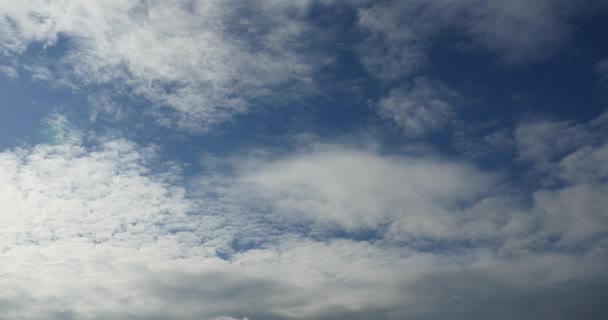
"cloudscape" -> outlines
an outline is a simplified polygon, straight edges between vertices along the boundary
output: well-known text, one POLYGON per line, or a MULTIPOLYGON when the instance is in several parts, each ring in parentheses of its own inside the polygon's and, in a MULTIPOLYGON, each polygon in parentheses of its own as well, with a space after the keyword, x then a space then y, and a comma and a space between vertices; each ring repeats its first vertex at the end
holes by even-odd
POLYGON ((28 0, 0 2, 0 319, 281 320, 344 320, 608 319, 608 2, 598 0, 93 0, 28 0))

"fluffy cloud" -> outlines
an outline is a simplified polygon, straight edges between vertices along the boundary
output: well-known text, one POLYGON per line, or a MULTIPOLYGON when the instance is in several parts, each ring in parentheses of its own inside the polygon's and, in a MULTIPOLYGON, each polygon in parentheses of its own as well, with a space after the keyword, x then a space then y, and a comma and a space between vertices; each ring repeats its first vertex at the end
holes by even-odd
POLYGON ((467 163, 421 155, 411 157, 382 155, 373 151, 330 146, 255 165, 247 162, 233 191, 246 195, 241 201, 269 210, 274 218, 291 223, 312 225, 309 232, 345 232, 351 236, 386 240, 418 247, 429 242, 446 242, 450 246, 459 246, 458 241, 489 244, 503 252, 538 250, 556 246, 566 248, 581 246, 591 249, 603 241, 608 225, 605 212, 606 186, 606 141, 600 117, 586 124, 567 123, 544 120, 523 123, 514 131, 520 153, 516 163, 526 160, 533 163, 531 176, 537 182, 522 191, 496 173, 484 172, 467 163))
POLYGON ((231 199, 270 212, 271 220, 298 226, 306 235, 318 238, 334 237, 336 233, 352 238, 374 239, 407 247, 421 249, 448 247, 457 250, 466 244, 484 247, 489 245, 496 250, 507 252, 530 249, 532 238, 540 237, 539 241, 544 242, 547 235, 537 233, 542 218, 535 208, 525 204, 520 200, 526 196, 516 192, 496 173, 484 172, 472 165, 463 162, 422 155, 408 157, 384 155, 369 150, 353 149, 336 146, 326 146, 312 153, 304 153, 255 165, 249 162, 243 167, 241 175, 228 193, 238 193, 231 199))
POLYGON ((434 81, 427 78, 416 78, 413 85, 409 88, 405 87, 401 87, 391 90, 388 96, 384 97, 379 103, 379 113, 383 116, 392 120, 401 127, 406 135, 415 136, 442 129, 455 117, 456 112, 454 104, 458 100, 460 95, 440 82, 434 81))
POLYGON ((589 132, 584 125, 540 119, 527 122, 520 124, 515 130, 514 135, 517 145, 519 159, 532 162, 540 169, 547 171, 547 167, 554 163, 556 159, 574 150, 580 146, 589 143, 591 137, 589 132))
POLYGON ((20 149, 10 152, 3 152, 1 156, 2 190, 0 210, 5 228, 2 237, 3 248, 11 248, 15 245, 45 245, 60 241, 78 240, 93 243, 126 240, 125 244, 135 244, 149 239, 167 219, 174 215, 184 215, 191 205, 184 199, 183 190, 146 176, 148 170, 142 165, 148 156, 146 150, 138 151, 133 144, 123 140, 104 142, 98 150, 91 152, 80 146, 72 144, 62 144, 54 146, 40 145, 30 150, 20 149))
POLYGON ((513 134, 518 154, 518 160, 530 163, 540 172, 548 178, 547 183, 556 175, 567 181, 573 182, 586 180, 595 174, 589 172, 597 170, 600 175, 605 171, 601 163, 604 152, 605 138, 605 128, 606 114, 602 114, 588 123, 576 123, 565 121, 556 121, 548 119, 535 119, 524 121, 516 127, 513 134))
MULTIPOLYGON (((337 319, 402 318, 427 319, 449 314, 457 319, 487 318, 487 303, 500 303, 505 314, 531 320, 541 314, 588 309, 590 319, 600 319, 607 311, 594 297, 606 282, 602 271, 606 261, 605 246, 579 241, 602 231, 604 222, 596 218, 604 204, 600 193, 587 203, 588 189, 538 190, 533 209, 518 202, 516 197, 497 197, 494 193, 502 189, 495 174, 483 172, 468 163, 428 156, 386 156, 373 151, 333 146, 318 148, 309 154, 297 154, 264 162, 238 160, 234 177, 218 174, 198 178, 191 191, 179 186, 180 176, 155 170, 156 148, 143 148, 125 140, 99 140, 89 147, 82 146, 78 140, 64 139, 62 143, 9 150, 0 154, 0 218, 3 225, 0 276, 0 309, 7 318, 18 319, 150 319, 169 318, 192 319, 337 319), (586 243, 580 253, 553 252, 546 237, 561 231, 576 243, 586 243), (375 231, 374 239, 358 240, 347 233, 357 228, 375 231), (568 292, 586 297, 568 304, 568 292), (525 301, 533 308, 524 313, 519 306, 525 301), (332 229, 325 237, 317 238, 322 228, 332 229), (446 308, 435 308, 440 300, 446 308)), ((58 115, 52 122, 65 126, 58 115)))
POLYGON ((75 85, 108 85, 115 91, 127 91, 152 101, 156 107, 153 111, 161 123, 176 123, 181 127, 197 130, 246 110, 251 101, 265 96, 274 88, 299 82, 301 91, 308 87, 310 74, 322 63, 322 57, 313 53, 306 46, 312 26, 301 21, 300 16, 305 15, 307 2, 290 3, 260 1, 244 4, 234 1, 141 1, 137 0, 93 2, 39 0, 26 3, 5 3, 0 6, 0 11, 4 13, 0 19, 2 51, 5 55, 22 54, 33 45, 42 44, 46 48, 56 47, 64 51, 59 58, 59 67, 52 65, 53 79, 67 79, 75 85))
POLYGON ((15 67, 3 65, 0 65, 0 72, 9 78, 13 78, 14 79, 19 77, 19 74, 15 67))
POLYGON ((560 237, 558 243, 566 245, 579 244, 585 241, 595 241, 604 234, 608 227, 608 217, 605 212, 605 200, 608 193, 606 186, 607 169, 605 164, 608 159, 606 150, 605 113, 587 123, 574 123, 545 120, 528 121, 519 125, 515 132, 515 137, 519 153, 519 159, 532 163, 534 170, 533 176, 538 180, 543 188, 534 192, 535 209, 539 212, 543 226, 542 232, 560 237))
POLYGON ((260 197, 267 197, 273 202, 275 210, 298 220, 305 216, 324 223, 332 223, 350 230, 355 230, 368 228, 376 229, 385 224, 401 220, 401 227, 416 235, 438 237, 447 236, 453 227, 449 211, 461 202, 473 201, 484 193, 493 179, 490 175, 486 175, 465 164, 451 163, 433 159, 381 156, 376 154, 354 150, 329 148, 331 149, 313 154, 305 154, 271 163, 249 173, 243 178, 245 182, 253 185, 260 197))

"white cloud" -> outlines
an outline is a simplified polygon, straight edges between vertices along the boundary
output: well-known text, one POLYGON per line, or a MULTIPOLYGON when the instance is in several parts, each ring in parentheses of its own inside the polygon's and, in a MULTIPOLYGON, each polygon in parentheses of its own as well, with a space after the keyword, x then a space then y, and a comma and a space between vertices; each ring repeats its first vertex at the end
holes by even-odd
POLYGON ((517 160, 524 161, 532 164, 536 170, 545 176, 547 183, 558 178, 572 183, 576 182, 591 181, 604 175, 605 170, 602 164, 602 160, 605 156, 605 125, 606 114, 602 114, 587 123, 577 123, 565 121, 556 121, 545 119, 528 120, 519 124, 514 131, 514 135, 518 156, 517 160))
POLYGON ((313 223, 318 228, 336 228, 354 232, 372 230, 394 240, 411 239, 433 239, 440 240, 477 239, 522 233, 526 231, 527 217, 509 199, 499 195, 502 189, 496 174, 485 173, 468 164, 426 157, 383 156, 371 151, 347 149, 334 146, 323 150, 264 163, 256 167, 247 166, 241 178, 243 184, 236 187, 241 193, 250 195, 244 200, 249 203, 257 203, 261 200, 269 201, 278 218, 293 223, 313 223))
POLYGON ((608 154, 608 145, 603 144, 595 147, 589 145, 580 147, 579 149, 563 158, 559 163, 559 175, 564 180, 572 182, 592 182, 601 181, 607 177, 608 177, 608 154))
MULTIPOLYGON (((215 255, 226 236, 229 243, 232 232, 247 238, 247 230, 240 224, 259 223, 238 210, 234 216, 228 199, 202 198, 200 204, 186 197, 184 189, 171 184, 171 175, 154 173, 148 166, 154 161, 155 149, 140 147, 126 140, 99 140, 95 146, 83 147, 73 140, 67 139, 55 145, 40 145, 4 151, 0 155, 0 219, 2 227, 0 257, 4 262, 0 267, 0 309, 5 317, 16 319, 78 318, 83 319, 151 319, 156 318, 211 319, 268 318, 316 317, 331 312, 343 312, 393 304, 385 299, 369 301, 370 295, 380 293, 381 283, 368 288, 373 279, 365 271, 372 267, 389 268, 395 256, 371 245, 347 240, 329 243, 290 239, 290 234, 283 235, 278 247, 237 252, 228 262, 215 255), (301 262, 299 274, 293 273, 295 260, 301 262), (326 257, 321 261, 311 259, 311 255, 326 257)), ((58 114, 55 122, 67 125, 58 114)))
POLYGON ((17 69, 11 66, 4 65, 0 65, 0 74, 2 74, 9 78, 14 79, 18 78, 19 76, 17 69))
POLYGON ((369 32, 369 38, 360 48, 362 61, 371 74, 384 79, 396 79, 413 74, 424 68, 430 58, 426 52, 441 32, 451 32, 458 36, 464 36, 466 46, 482 48, 496 54, 499 60, 509 64, 518 64, 536 61, 552 56, 565 44, 575 29, 568 17, 581 13, 580 9, 588 6, 581 4, 577 6, 563 1, 513 1, 487 0, 465 1, 394 1, 378 2, 359 10, 359 26, 369 32))
POLYGON ((65 115, 54 113, 46 117, 43 121, 44 126, 41 131, 40 136, 43 143, 51 145, 60 145, 64 144, 71 145, 77 145, 81 143, 84 135, 71 124, 65 115))
POLYGON ((426 47, 425 38, 429 32, 434 32, 435 26, 423 20, 419 28, 418 19, 412 13, 420 5, 416 2, 402 2, 397 1, 378 4, 359 10, 359 26, 370 33, 368 39, 359 47, 362 63, 372 75, 385 79, 394 79, 413 74, 424 67, 428 59, 425 52, 426 47))
MULTIPOLYGON (((491 290, 507 314, 517 311, 521 296, 535 308, 555 307, 555 299, 544 299, 547 293, 567 289, 590 298, 594 281, 601 284, 606 257, 601 247, 575 255, 526 251, 537 247, 529 243, 537 238, 529 214, 553 216, 554 225, 545 231, 565 230, 577 237, 602 229, 597 220, 582 220, 580 229, 570 227, 578 212, 604 205, 599 194, 594 202, 571 198, 582 193, 568 190, 552 194, 542 191, 537 194, 537 210, 528 210, 514 198, 487 196, 488 190, 499 190, 494 176, 465 163, 425 156, 384 156, 372 151, 326 146, 308 154, 299 154, 265 163, 236 161, 242 171, 235 177, 217 175, 202 177, 201 190, 186 190, 175 183, 180 178, 154 170, 155 148, 143 148, 125 140, 99 140, 94 146, 84 147, 71 140, 55 145, 41 145, 5 151, 0 154, 0 221, 3 227, 0 244, 0 311, 11 319, 150 319, 167 318, 194 319, 319 319, 431 317, 438 314, 436 302, 444 299, 446 314, 465 309, 481 319, 486 318, 484 292, 491 290), (344 228, 381 228, 383 220, 403 222, 373 242, 331 237, 317 241, 290 227, 304 224, 313 225, 333 222, 344 228), (229 257, 220 259, 221 253, 232 242, 257 240, 258 232, 267 240, 247 248, 234 247, 229 257), (497 239, 510 243, 508 250, 499 251, 492 243, 497 239), (433 246, 434 242, 443 242, 455 247, 447 253, 433 246), (429 240, 425 248, 412 235, 429 240), (292 214, 305 214, 305 220, 292 214), (269 200, 273 207, 263 206, 269 200)), ((602 305, 586 298, 577 304, 602 313, 602 305)), ((530 315, 519 315, 524 319, 534 318, 530 315)))
POLYGON ((608 175, 604 130, 596 125, 597 120, 582 124, 542 120, 538 122, 527 122, 518 127, 516 134, 521 159, 533 161, 534 165, 531 175, 538 183, 524 188, 502 179, 497 173, 484 172, 467 163, 421 155, 407 157, 382 155, 374 151, 327 145, 283 158, 261 161, 246 161, 237 180, 226 192, 240 194, 232 200, 270 212, 272 219, 284 223, 311 225, 309 233, 344 231, 354 234, 371 234, 371 237, 418 247, 430 241, 470 241, 482 243, 490 241, 502 252, 516 252, 532 250, 545 250, 551 246, 592 248, 602 242, 608 225, 605 212, 607 193, 605 182, 608 175))
MULTIPOLYGON (((530 319, 568 317, 606 318, 606 275, 608 240, 605 129, 606 114, 587 124, 542 120, 522 123, 514 132, 520 160, 533 162, 539 176, 561 179, 561 185, 531 190, 509 186, 499 174, 484 171, 465 161, 429 155, 388 155, 372 150, 333 145, 273 158, 274 154, 234 160, 236 172, 225 174, 222 159, 208 155, 208 175, 184 183, 180 167, 172 163, 156 164, 158 150, 121 139, 86 137, 59 114, 48 116, 47 144, 0 151, 0 316, 12 319, 432 319, 530 319)), ((50 1, 1 3, 0 38, 3 54, 21 54, 33 41, 54 47, 67 35, 72 46, 59 69, 90 84, 125 83, 128 89, 160 105, 172 106, 181 115, 174 119, 183 127, 197 129, 245 110, 247 98, 264 96, 266 89, 310 76, 315 66, 290 46, 309 29, 298 18, 311 2, 272 1, 241 4, 234 2, 168 2, 116 0, 101 2, 50 1)), ((452 89, 420 77, 411 88, 397 88, 381 104, 381 112, 415 136, 449 125, 454 110, 452 89)), ((368 50, 377 39, 390 59, 363 61, 371 71, 390 79, 415 72, 417 63, 424 60, 424 36, 433 33, 433 23, 425 24, 431 11, 422 14, 416 28, 422 33, 384 34, 370 40, 368 50)), ((490 50, 505 50, 505 59, 539 59, 530 39, 506 40, 492 21, 481 20, 486 28, 471 36, 490 50)), ((522 18, 526 30, 544 31, 553 18, 534 20, 516 4, 481 3, 482 18, 498 9, 507 26, 521 32, 510 20, 522 18)), ((398 11, 380 12, 375 5, 361 12, 368 28, 391 29, 398 11)), ((49 67, 28 68, 38 79, 49 79, 55 76, 49 67)), ((488 144, 511 145, 508 133, 488 137, 488 144)), ((121 114, 111 102, 102 97, 96 100, 102 109, 121 114)), ((552 38, 538 44, 553 47, 552 38)))
POLYGON ((482 1, 470 7, 470 21, 465 22, 467 32, 472 38, 473 42, 494 52, 504 61, 511 63, 523 63, 541 59, 551 56, 564 45, 574 31, 574 27, 568 19, 568 15, 575 11, 570 6, 559 1, 498 1, 482 1))
POLYGON ((548 172, 552 169, 555 164, 555 160, 583 145, 590 143, 592 138, 591 134, 585 126, 581 124, 575 124, 564 121, 560 122, 543 119, 525 122, 518 125, 514 132, 514 137, 516 142, 518 154, 518 159, 531 162, 540 170, 548 172))
POLYGON ((3 152, 1 169, 3 179, 0 208, 5 229, 1 236, 4 248, 11 248, 16 245, 45 245, 60 241, 85 241, 91 243, 99 243, 126 240, 129 245, 148 240, 158 229, 160 224, 174 216, 182 215, 192 207, 183 197, 183 191, 146 176, 148 171, 144 165, 147 153, 138 151, 132 143, 123 140, 107 141, 97 150, 91 152, 80 146, 70 143, 53 146, 39 145, 30 150, 20 149, 10 152, 3 152))
POLYGON ((567 246, 571 244, 579 244, 594 237, 603 235, 608 229, 608 215, 605 208, 608 207, 608 186, 604 183, 584 183, 571 186, 558 190, 540 190, 534 194, 536 209, 540 211, 543 216, 544 227, 543 232, 560 235, 559 243, 567 246))
POLYGON ((587 123, 574 123, 545 120, 540 120, 522 123, 516 129, 514 134, 519 152, 519 159, 531 162, 535 170, 533 175, 545 187, 533 193, 535 207, 534 210, 538 210, 542 228, 541 233, 557 235, 562 238, 557 243, 565 245, 579 244, 602 235, 608 228, 608 219, 604 208, 608 205, 605 200, 608 195, 606 184, 608 155, 603 114, 587 123))
POLYGON ((302 22, 295 13, 305 12, 306 3, 273 5, 260 1, 245 4, 234 1, 155 1, 121 0, 94 2, 37 0, 30 2, 2 3, 0 9, 4 14, 0 20, 4 54, 22 54, 32 43, 44 43, 46 47, 57 46, 61 39, 67 39, 68 44, 62 44, 65 54, 55 68, 54 78, 71 79, 72 83, 116 86, 153 101, 160 122, 195 130, 203 129, 210 124, 227 119, 236 113, 247 111, 250 100, 264 97, 276 87, 296 82, 302 84, 301 91, 308 87, 310 74, 324 62, 320 56, 307 51, 305 36, 313 27, 302 22))
POLYGON ((391 90, 389 94, 380 101, 378 107, 381 115, 394 121, 397 125, 401 127, 406 135, 413 136, 421 135, 444 128, 449 125, 450 121, 455 117, 456 109, 455 103, 459 98, 460 94, 449 88, 440 82, 419 77, 414 80, 414 84, 410 88, 402 87, 391 90))

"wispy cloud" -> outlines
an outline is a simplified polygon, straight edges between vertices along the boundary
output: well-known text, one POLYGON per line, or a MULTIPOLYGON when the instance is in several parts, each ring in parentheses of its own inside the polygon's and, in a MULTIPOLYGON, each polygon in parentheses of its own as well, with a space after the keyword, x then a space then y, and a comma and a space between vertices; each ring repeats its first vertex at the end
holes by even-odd
POLYGON ((566 43, 575 30, 569 20, 570 16, 581 12, 580 7, 561 1, 536 1, 532 3, 524 1, 512 1, 508 2, 491 0, 469 1, 416 1, 390 1, 377 3, 359 10, 359 26, 369 33, 368 38, 361 48, 362 61, 372 74, 384 79, 396 79, 418 73, 429 63, 428 51, 437 40, 438 36, 449 32, 454 36, 464 39, 462 45, 472 48, 480 48, 495 54, 500 61, 509 64, 523 64, 540 60, 552 56, 566 43))
POLYGON ((379 102, 378 108, 381 115, 394 121, 404 132, 407 136, 420 136, 435 131, 445 129, 456 116, 457 112, 457 105, 460 99, 460 94, 456 91, 449 88, 441 82, 431 80, 423 77, 419 77, 414 80, 414 84, 410 87, 404 86, 391 90, 388 95, 379 102))
MULTIPOLYGON (((157 149, 139 146, 130 141, 98 138, 88 148, 71 139, 55 145, 40 145, 5 151, 0 155, 0 207, 3 227, 1 253, 3 258, 0 301, 3 314, 15 318, 41 319, 86 318, 138 319, 171 318, 196 319, 204 318, 295 319, 395 317, 431 317, 463 309, 481 319, 488 315, 482 288, 503 288, 491 296, 503 303, 505 314, 522 315, 516 306, 524 296, 538 313, 556 305, 543 297, 545 292, 558 292, 558 299, 567 301, 566 289, 585 295, 596 290, 592 283, 605 283, 598 270, 605 264, 602 233, 605 187, 580 182, 557 190, 537 190, 531 206, 519 200, 522 194, 505 192, 498 175, 462 161, 425 155, 399 156, 382 155, 375 151, 327 145, 314 148, 311 154, 298 153, 262 161, 245 157, 232 159, 235 171, 200 176, 191 182, 180 186, 179 169, 160 173, 154 164, 157 149), (558 245, 562 248, 585 243, 585 249, 577 254, 555 248, 555 234, 563 236, 558 245), (441 312, 435 306, 439 297, 447 303, 441 312), (358 240, 361 230, 372 234, 358 240), (17 300, 35 308, 8 302, 17 300)), ((601 313, 602 307, 591 298, 576 303, 601 313)), ((567 303, 556 310, 570 312, 567 303)))
POLYGON ((251 101, 265 96, 277 87, 293 84, 302 85, 302 90, 309 86, 311 73, 323 64, 323 55, 313 53, 307 45, 312 26, 305 23, 298 16, 308 8, 304 3, 275 5, 262 1, 245 4, 232 1, 198 2, 172 1, 168 2, 112 1, 97 3, 39 1, 35 3, 1 4, 4 54, 13 55, 22 54, 34 44, 43 43, 45 47, 57 47, 65 52, 54 65, 54 77, 67 79, 78 85, 105 85, 119 88, 149 99, 155 108, 147 112, 157 113, 160 122, 192 130, 201 130, 212 124, 247 110, 251 101))

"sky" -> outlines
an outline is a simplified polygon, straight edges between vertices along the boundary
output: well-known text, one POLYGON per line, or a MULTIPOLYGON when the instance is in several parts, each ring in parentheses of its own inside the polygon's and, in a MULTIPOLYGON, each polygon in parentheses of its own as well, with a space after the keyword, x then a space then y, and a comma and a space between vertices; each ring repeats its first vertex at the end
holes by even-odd
POLYGON ((0 1, 0 319, 279 320, 608 319, 608 106, 608 2, 600 0, 249 0, 31 0, 0 1))

